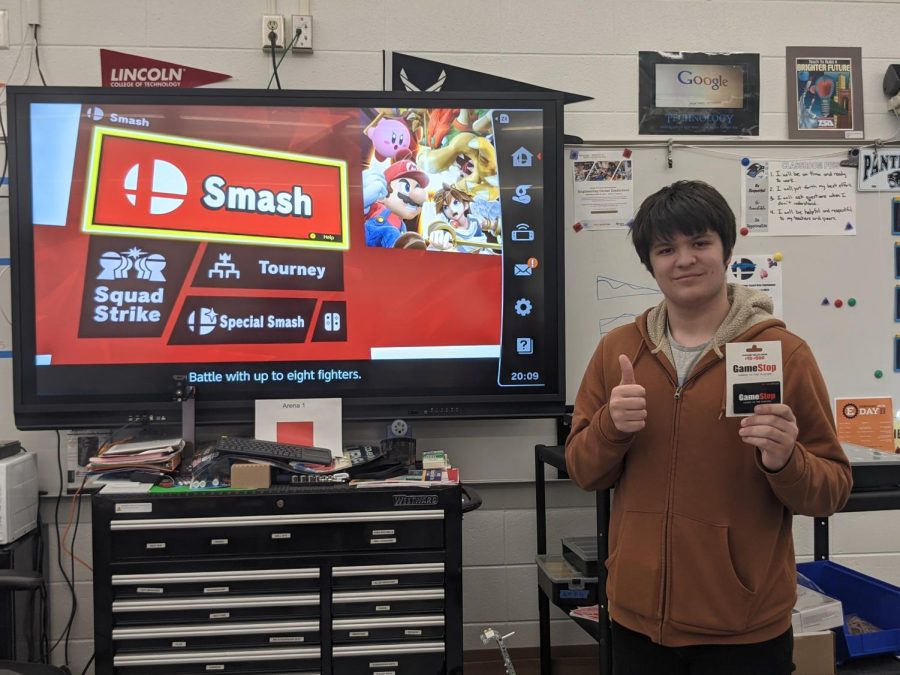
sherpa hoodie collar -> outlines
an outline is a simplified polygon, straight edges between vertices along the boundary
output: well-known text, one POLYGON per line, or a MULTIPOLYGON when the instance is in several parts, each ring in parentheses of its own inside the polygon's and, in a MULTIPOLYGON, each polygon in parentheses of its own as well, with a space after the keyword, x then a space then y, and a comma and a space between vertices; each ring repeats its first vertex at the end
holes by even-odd
MULTIPOLYGON (((727 284, 727 297, 731 306, 729 311, 701 358, 710 350, 714 352, 717 358, 723 358, 723 348, 725 344, 744 333, 752 327, 763 322, 769 322, 766 327, 774 325, 784 326, 783 322, 774 318, 772 314, 774 305, 771 297, 764 293, 738 284, 727 284)), ((674 360, 666 329, 667 323, 667 306, 664 300, 655 307, 649 310, 646 315, 646 328, 641 331, 652 346, 651 354, 663 352, 672 364, 674 360)))

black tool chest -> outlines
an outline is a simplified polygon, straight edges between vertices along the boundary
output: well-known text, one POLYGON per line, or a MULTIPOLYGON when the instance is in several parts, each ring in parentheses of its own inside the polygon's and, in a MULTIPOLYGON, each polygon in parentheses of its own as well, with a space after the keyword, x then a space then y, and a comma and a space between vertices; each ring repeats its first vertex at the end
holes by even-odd
POLYGON ((258 673, 344 675, 448 675, 462 673, 461 503, 459 486, 420 489, 321 487, 232 492, 94 495, 93 503, 95 644, 97 672, 130 675, 217 673, 258 673))

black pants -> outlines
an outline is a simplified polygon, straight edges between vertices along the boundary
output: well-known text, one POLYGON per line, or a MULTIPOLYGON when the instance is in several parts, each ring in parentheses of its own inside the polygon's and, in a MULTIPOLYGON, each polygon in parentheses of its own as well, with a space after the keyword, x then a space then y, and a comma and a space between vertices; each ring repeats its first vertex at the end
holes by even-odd
POLYGON ((613 675, 790 675, 795 668, 792 662, 793 638, 791 629, 774 639, 759 643, 732 645, 700 645, 684 647, 666 647, 655 643, 647 636, 630 630, 611 622, 613 675))

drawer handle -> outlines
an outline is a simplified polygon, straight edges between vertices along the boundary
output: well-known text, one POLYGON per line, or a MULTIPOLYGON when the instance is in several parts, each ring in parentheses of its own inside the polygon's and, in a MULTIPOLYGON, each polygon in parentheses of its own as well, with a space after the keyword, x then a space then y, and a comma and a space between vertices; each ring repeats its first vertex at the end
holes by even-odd
POLYGON ((444 598, 444 589, 437 588, 435 589, 424 589, 389 591, 338 592, 333 594, 333 600, 334 604, 365 602, 428 600, 444 598))
POLYGON ((212 664, 242 662, 286 660, 291 659, 320 659, 320 648, 306 647, 304 648, 274 648, 252 649, 221 651, 217 652, 203 651, 180 652, 172 654, 164 653, 140 653, 114 656, 113 662, 115 667, 140 666, 152 666, 176 664, 212 664))
POLYGON ((342 645, 333 647, 333 656, 338 657, 363 656, 384 656, 389 657, 400 654, 431 653, 443 652, 445 647, 443 642, 423 642, 421 643, 387 644, 369 645, 342 645))
POLYGON ((371 630, 387 628, 408 628, 412 626, 444 626, 444 619, 443 615, 426 615, 422 616, 410 616, 352 619, 334 619, 332 625, 335 630, 358 630, 367 629, 371 630))
POLYGON ((308 621, 234 623, 224 624, 208 624, 149 626, 134 628, 117 628, 113 630, 112 635, 113 640, 128 640, 162 638, 195 637, 260 634, 271 634, 295 632, 318 632, 320 623, 316 620, 308 621))
POLYGON ((157 600, 118 600, 113 602, 112 608, 114 613, 134 611, 167 611, 197 609, 213 609, 217 608, 230 609, 244 607, 310 606, 319 604, 318 594, 299 595, 224 597, 190 598, 163 599, 157 600))
POLYGON ((246 527, 258 527, 264 525, 295 525, 357 523, 370 522, 419 521, 444 520, 444 510, 421 510, 415 511, 366 512, 307 514, 268 515, 262 516, 171 518, 115 520, 110 521, 110 530, 115 531, 148 530, 178 530, 192 528, 215 527, 223 528, 246 527))
POLYGON ((144 574, 112 575, 112 585, 117 586, 139 584, 170 584, 218 581, 251 581, 305 579, 317 579, 320 575, 319 568, 300 568, 294 569, 285 569, 243 570, 230 570, 203 572, 192 572, 165 574, 144 574))
POLYGON ((377 575, 390 575, 444 573, 444 563, 426 563, 421 564, 379 565, 341 566, 332 568, 332 576, 337 577, 347 577, 377 575))

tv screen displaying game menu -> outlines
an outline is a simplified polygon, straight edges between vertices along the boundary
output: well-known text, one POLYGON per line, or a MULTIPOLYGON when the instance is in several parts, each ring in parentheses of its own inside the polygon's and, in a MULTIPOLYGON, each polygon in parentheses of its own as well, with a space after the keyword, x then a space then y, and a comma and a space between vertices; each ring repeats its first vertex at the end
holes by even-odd
POLYGON ((255 399, 341 397, 345 419, 553 416, 564 410, 562 247, 562 101, 557 95, 209 90, 130 90, 9 87, 10 230, 13 279, 14 412, 18 428, 66 428, 178 419, 173 381, 194 386, 198 423, 251 423, 255 399))

